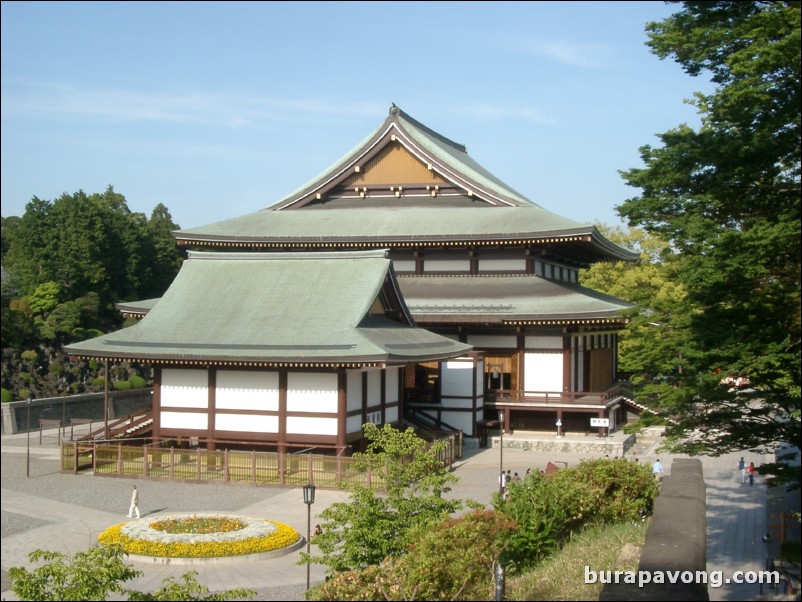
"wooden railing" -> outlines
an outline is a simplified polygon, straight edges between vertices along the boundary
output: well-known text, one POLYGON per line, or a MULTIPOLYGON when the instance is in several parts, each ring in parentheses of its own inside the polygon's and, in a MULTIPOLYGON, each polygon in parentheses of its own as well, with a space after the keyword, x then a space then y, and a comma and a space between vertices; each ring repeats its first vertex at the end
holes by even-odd
MULTIPOLYGON (((255 485, 300 486, 310 482, 322 487, 337 488, 339 483, 357 483, 377 489, 385 489, 385 473, 361 469, 359 458, 309 453, 280 453, 251 450, 211 450, 200 447, 170 447, 170 442, 153 443, 142 445, 89 441, 63 441, 61 448, 61 471, 77 474, 81 470, 92 470, 96 476, 131 477, 172 480, 228 482, 255 485)), ((462 454, 462 433, 455 433, 441 440, 446 443, 438 454, 438 458, 449 470, 462 454)))
POLYGON ((514 390, 486 390, 485 399, 489 404, 500 403, 508 403, 525 404, 529 403, 550 404, 570 404, 603 405, 620 397, 625 396, 629 397, 632 393, 631 384, 623 382, 614 385, 605 391, 597 392, 586 391, 580 392, 549 392, 514 390))

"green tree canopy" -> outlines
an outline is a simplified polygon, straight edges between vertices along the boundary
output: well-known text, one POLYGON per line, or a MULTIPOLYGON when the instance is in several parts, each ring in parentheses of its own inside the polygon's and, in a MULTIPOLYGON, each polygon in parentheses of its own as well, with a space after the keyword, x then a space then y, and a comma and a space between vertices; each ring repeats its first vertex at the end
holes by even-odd
POLYGON ((380 428, 367 422, 363 427, 365 436, 370 443, 365 453, 354 454, 364 461, 362 468, 385 480, 387 490, 381 493, 361 484, 345 485, 351 494, 349 502, 332 504, 321 513, 323 533, 313 540, 322 554, 309 558, 304 554, 303 559, 328 566, 331 573, 377 565, 388 556, 398 556, 404 553, 414 536, 414 529, 446 519, 463 505, 461 501, 443 497, 451 489, 447 486, 456 479, 438 458, 444 442, 431 444, 417 436, 411 427, 402 432, 387 424, 380 428))
POLYGON ((648 397, 659 393, 661 382, 674 382, 683 376, 683 354, 687 332, 688 315, 684 313, 685 289, 676 276, 677 263, 669 252, 668 244, 658 237, 638 228, 611 230, 600 224, 600 229, 610 240, 640 253, 640 259, 636 262, 599 262, 580 272, 580 280, 583 286, 635 303, 635 307, 625 312, 630 322, 619 338, 619 368, 639 390, 640 395, 648 397))
POLYGON ((165 578, 160 588, 150 594, 126 588, 125 583, 141 576, 142 572, 125 563, 122 558, 124 553, 119 546, 99 546, 85 551, 77 552, 71 557, 59 552, 44 550, 35 550, 29 554, 30 561, 38 565, 30 569, 23 567, 11 567, 8 572, 12 580, 12 590, 20 600, 39 601, 67 601, 106 600, 113 594, 117 600, 121 595, 128 595, 123 599, 143 601, 196 600, 221 601, 236 599, 250 600, 257 592, 246 588, 236 588, 217 593, 209 593, 209 588, 198 583, 196 579, 197 572, 191 571, 183 574, 179 582, 171 577, 165 578))
MULTIPOLYGON (((659 136, 661 146, 640 148, 644 166, 621 173, 628 184, 642 190, 640 196, 626 200, 617 210, 630 223, 666 240, 675 265, 673 278, 687 295, 677 310, 688 323, 681 324, 685 375, 680 382, 664 385, 657 400, 679 423, 667 431, 676 451, 717 454, 740 449, 770 450, 781 444, 798 445, 800 438, 800 184, 800 2, 720 2, 682 2, 680 11, 662 22, 648 24, 649 46, 659 58, 673 57, 690 75, 710 74, 717 87, 710 95, 697 94, 694 103, 703 119, 698 132, 684 124, 659 136), (746 392, 721 383, 724 376, 746 376, 752 385, 746 392)), ((765 472, 798 486, 799 470, 779 461, 763 468, 765 472)))

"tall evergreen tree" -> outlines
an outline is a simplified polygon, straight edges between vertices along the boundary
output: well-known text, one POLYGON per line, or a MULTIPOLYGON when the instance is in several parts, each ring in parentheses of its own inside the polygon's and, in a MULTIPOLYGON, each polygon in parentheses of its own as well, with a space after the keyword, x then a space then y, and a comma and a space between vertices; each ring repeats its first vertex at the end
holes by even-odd
MULTIPOLYGON (((683 327, 685 378, 662 389, 657 402, 679 422, 667 432, 677 451, 718 454, 739 449, 772 450, 783 447, 793 455, 800 439, 800 185, 800 2, 681 2, 681 10, 664 21, 647 25, 650 48, 660 59, 672 57, 692 76, 709 73, 717 88, 709 95, 697 94, 694 102, 703 120, 698 132, 684 124, 659 136, 662 146, 640 149, 645 168, 630 169, 622 174, 627 183, 642 190, 640 196, 627 200, 617 209, 631 226, 640 226, 668 241, 676 262, 676 278, 686 291, 684 303, 676 308, 688 318, 683 327), (748 377, 748 389, 731 386, 728 376, 748 377)), ((780 481, 799 486, 799 469, 779 460, 763 468, 780 481)))

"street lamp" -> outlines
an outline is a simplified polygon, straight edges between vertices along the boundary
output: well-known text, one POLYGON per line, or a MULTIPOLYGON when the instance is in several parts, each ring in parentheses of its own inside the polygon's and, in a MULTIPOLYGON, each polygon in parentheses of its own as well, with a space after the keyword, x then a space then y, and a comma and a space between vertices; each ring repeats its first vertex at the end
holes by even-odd
MULTIPOLYGON (((307 484, 303 486, 303 492, 304 502, 307 506, 308 510, 307 539, 307 555, 310 556, 311 550, 311 506, 315 500, 315 485, 311 484, 307 484)), ((308 557, 307 562, 307 591, 310 587, 310 575, 311 563, 308 557)))
POLYGON ((500 451, 500 461, 499 484, 499 495, 503 497, 504 491, 504 487, 505 481, 503 471, 503 443, 504 421, 504 411, 499 409, 498 414, 500 429, 500 443, 499 447, 500 451))
POLYGON ((503 601, 505 596, 505 574, 504 567, 500 559, 496 565, 495 578, 495 601, 503 601))
POLYGON ((31 398, 32 397, 28 396, 27 401, 27 419, 26 423, 27 439, 26 462, 26 477, 30 477, 30 418, 31 398))

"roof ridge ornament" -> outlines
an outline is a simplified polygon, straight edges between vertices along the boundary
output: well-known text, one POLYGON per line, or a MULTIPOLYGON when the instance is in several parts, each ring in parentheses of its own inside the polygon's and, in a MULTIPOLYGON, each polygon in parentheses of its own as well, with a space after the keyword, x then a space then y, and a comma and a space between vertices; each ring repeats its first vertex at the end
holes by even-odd
POLYGON ((399 110, 399 109, 394 102, 390 104, 392 105, 391 106, 389 112, 390 115, 394 115, 398 114, 399 110))

